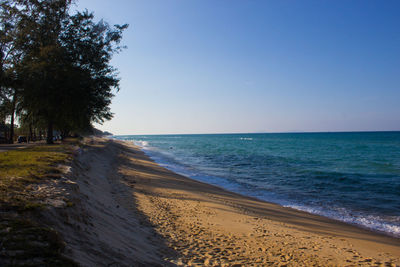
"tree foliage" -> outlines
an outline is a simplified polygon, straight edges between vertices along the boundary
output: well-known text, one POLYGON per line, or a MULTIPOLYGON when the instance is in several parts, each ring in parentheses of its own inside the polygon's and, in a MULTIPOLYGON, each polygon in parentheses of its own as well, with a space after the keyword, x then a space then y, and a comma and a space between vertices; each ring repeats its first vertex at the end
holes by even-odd
POLYGON ((38 125, 47 125, 47 142, 52 143, 53 128, 64 134, 74 131, 89 128, 93 122, 101 123, 112 118, 110 107, 113 91, 119 91, 119 79, 114 68, 110 64, 113 55, 121 51, 120 42, 127 25, 117 25, 111 26, 103 21, 95 22, 93 14, 86 11, 69 14, 70 0, 16 0, 2 2, 0 15, 1 21, 0 28, 1 50, 1 85, 0 98, 11 100, 14 104, 14 108, 9 111, 13 114, 17 111, 21 118, 28 118, 30 123, 34 122, 38 125))

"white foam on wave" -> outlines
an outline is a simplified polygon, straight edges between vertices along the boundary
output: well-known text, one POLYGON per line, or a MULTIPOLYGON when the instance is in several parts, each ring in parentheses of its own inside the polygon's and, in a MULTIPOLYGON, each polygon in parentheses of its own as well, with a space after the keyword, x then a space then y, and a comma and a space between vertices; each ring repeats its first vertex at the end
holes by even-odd
POLYGON ((133 143, 138 146, 142 148, 145 148, 149 146, 149 145, 148 141, 140 140, 133 140, 133 143))
POLYGON ((244 140, 251 141, 254 139, 252 138, 241 137, 240 140, 244 140))
MULTIPOLYGON (((377 231, 385 233, 395 237, 400 237, 400 226, 389 222, 378 216, 361 214, 359 213, 352 213, 347 210, 343 208, 336 210, 332 210, 295 204, 283 205, 284 206, 314 214, 326 217, 340 221, 355 225, 375 231, 377 231)), ((400 218, 397 218, 397 221, 400 221, 400 218)))

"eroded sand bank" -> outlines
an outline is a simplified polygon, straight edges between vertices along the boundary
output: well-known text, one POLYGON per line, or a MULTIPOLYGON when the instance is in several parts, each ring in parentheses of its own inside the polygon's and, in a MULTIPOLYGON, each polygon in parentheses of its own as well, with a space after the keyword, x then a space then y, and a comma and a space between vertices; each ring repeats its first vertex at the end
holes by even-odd
POLYGON ((116 264, 120 266, 143 265, 164 265, 259 266, 277 265, 298 266, 394 266, 400 264, 400 240, 379 234, 333 220, 235 194, 216 187, 189 179, 165 169, 153 162, 138 148, 127 143, 96 138, 91 144, 92 148, 79 155, 74 178, 78 186, 76 197, 80 199, 78 204, 69 214, 70 226, 59 227, 66 237, 68 255, 76 259, 85 266, 116 264), (83 214, 85 219, 79 217, 83 214))

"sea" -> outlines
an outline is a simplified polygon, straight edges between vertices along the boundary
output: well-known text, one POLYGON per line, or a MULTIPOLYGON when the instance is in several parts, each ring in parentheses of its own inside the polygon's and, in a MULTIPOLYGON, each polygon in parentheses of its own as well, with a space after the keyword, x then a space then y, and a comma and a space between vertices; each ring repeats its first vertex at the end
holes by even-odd
POLYGON ((281 205, 353 224, 400 238, 400 132, 335 132, 333 133, 271 133, 249 134, 207 134, 185 135, 135 135, 113 136, 118 139, 130 141, 137 145, 156 162, 168 169, 196 180, 218 186, 231 191, 281 205))

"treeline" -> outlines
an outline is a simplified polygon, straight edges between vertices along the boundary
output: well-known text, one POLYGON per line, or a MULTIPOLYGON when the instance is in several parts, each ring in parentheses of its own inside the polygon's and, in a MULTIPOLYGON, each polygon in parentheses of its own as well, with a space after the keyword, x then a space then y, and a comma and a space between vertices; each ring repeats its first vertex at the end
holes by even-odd
POLYGON ((123 31, 128 25, 117 25, 111 26, 103 21, 95 22, 93 14, 87 11, 70 14, 71 0, 1 0, 0 9, 0 129, 7 129, 7 136, 8 142, 13 142, 14 136, 14 127, 16 120, 22 128, 37 132, 43 129, 46 134, 47 143, 52 143, 54 130, 58 131, 63 137, 73 132, 89 130, 94 122, 101 123, 112 118, 110 107, 113 91, 119 91, 119 79, 114 68, 109 64, 113 54, 119 52, 122 48, 120 44, 123 31))

